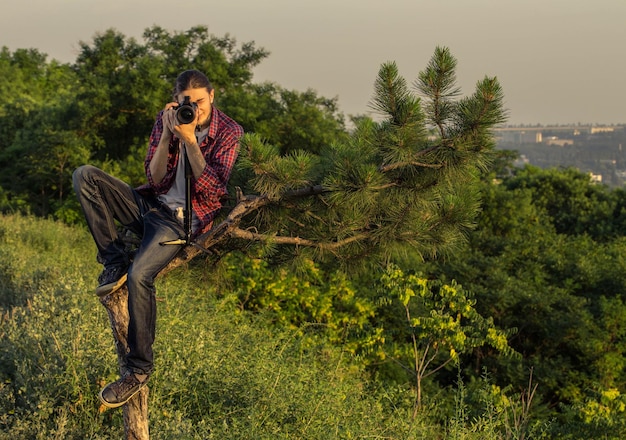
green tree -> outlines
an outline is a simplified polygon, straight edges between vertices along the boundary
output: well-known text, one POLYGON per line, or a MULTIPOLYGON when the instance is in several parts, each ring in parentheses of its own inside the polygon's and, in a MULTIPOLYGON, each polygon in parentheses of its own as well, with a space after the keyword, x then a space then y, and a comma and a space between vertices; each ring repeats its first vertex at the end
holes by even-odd
POLYGON ((382 333, 385 343, 385 356, 393 359, 412 375, 415 382, 415 401, 413 415, 414 419, 422 405, 422 382, 453 361, 458 361, 460 355, 470 352, 475 348, 487 345, 507 355, 513 353, 508 344, 508 337, 511 333, 500 330, 495 327, 491 318, 485 318, 478 313, 475 308, 476 301, 458 284, 443 284, 423 278, 420 274, 406 274, 397 267, 389 266, 381 278, 379 287, 383 299, 391 306, 399 306, 403 311, 393 311, 388 314, 405 317, 405 326, 396 326, 382 333))
POLYGON ((167 100, 167 78, 163 78, 162 65, 148 54, 147 48, 113 30, 109 30, 95 36, 92 44, 81 42, 79 55, 73 67, 81 83, 74 102, 75 110, 69 126, 87 140, 96 160, 103 161, 107 159, 118 160, 126 158, 132 147, 145 144, 157 112, 167 100))
MULTIPOLYGON (((9 189, 15 194, 21 194, 23 198, 27 200, 34 214, 45 216, 64 207, 67 200, 73 193, 70 183, 73 170, 78 166, 88 161, 90 152, 82 144, 81 140, 71 131, 63 131, 52 125, 42 119, 35 123, 29 122, 13 146, 6 151, 3 157, 12 159, 11 175, 22 177, 2 186, 9 189)), ((65 219, 72 221, 77 219, 71 216, 65 219)))
POLYGON ((280 154, 284 155, 301 149, 318 155, 327 146, 345 139, 347 135, 343 116, 339 111, 336 99, 329 99, 318 96, 316 92, 310 89, 304 92, 288 90, 272 83, 250 84, 241 92, 229 94, 220 100, 220 104, 229 109, 229 113, 248 131, 253 131, 268 143, 277 147, 280 154))
POLYGON ((273 248, 281 244, 292 244, 288 259, 297 261, 298 257, 318 259, 342 257, 344 261, 412 254, 437 255, 453 250, 474 226, 480 204, 477 183, 490 162, 493 145, 491 129, 505 119, 501 89, 496 79, 486 78, 478 83, 474 95, 456 100, 449 94, 456 61, 447 48, 438 48, 415 91, 411 91, 394 63, 384 64, 378 74, 372 106, 382 114, 381 123, 363 117, 348 140, 327 146, 320 156, 301 150, 282 157, 279 149, 256 136, 249 136, 244 140, 239 165, 243 193, 257 195, 257 201, 251 208, 257 215, 244 217, 241 226, 230 230, 231 237, 262 242, 273 248), (436 136, 430 136, 429 127, 436 123, 436 136), (417 92, 424 96, 424 108, 417 92))
POLYGON ((77 133, 68 129, 66 123, 70 116, 69 108, 77 88, 77 80, 69 65, 45 62, 46 56, 35 50, 17 50, 12 54, 4 47, 0 56, 0 151, 0 167, 3 171, 0 177, 0 185, 7 196, 0 209, 5 210, 25 206, 34 213, 47 215, 59 208, 71 192, 69 182, 72 168, 89 157, 77 133))
POLYGON ((608 240, 614 238, 617 234, 622 235, 622 231, 617 231, 613 222, 615 207, 615 199, 612 192, 607 186, 592 184, 589 174, 570 168, 562 170, 553 169, 544 171, 534 167, 526 167, 505 183, 508 188, 528 188, 532 190, 533 203, 540 209, 544 209, 554 225, 556 232, 569 235, 588 234, 596 240, 608 240))
MULTIPOLYGON (((471 233, 467 247, 445 262, 433 262, 426 273, 443 281, 456 280, 476 295, 476 308, 481 315, 492 318, 500 329, 518 328, 509 345, 522 355, 522 359, 504 359, 480 346, 463 363, 473 368, 468 373, 478 377, 486 366, 499 383, 524 385, 527 368, 532 368, 539 387, 540 400, 548 407, 570 405, 584 412, 585 402, 599 402, 601 393, 612 389, 624 393, 625 375, 623 361, 625 350, 623 334, 626 329, 623 318, 626 288, 624 239, 598 236, 599 231, 614 231, 615 217, 606 213, 620 212, 616 195, 569 170, 547 170, 527 169, 496 184, 486 181, 483 191, 483 207, 476 230, 471 233), (593 200, 604 201, 594 207, 593 200), (590 217, 597 219, 597 223, 589 222, 590 217), (555 211, 552 202, 561 208, 555 211)), ((574 416, 569 412, 558 414, 563 427, 584 415, 580 411, 574 416)))

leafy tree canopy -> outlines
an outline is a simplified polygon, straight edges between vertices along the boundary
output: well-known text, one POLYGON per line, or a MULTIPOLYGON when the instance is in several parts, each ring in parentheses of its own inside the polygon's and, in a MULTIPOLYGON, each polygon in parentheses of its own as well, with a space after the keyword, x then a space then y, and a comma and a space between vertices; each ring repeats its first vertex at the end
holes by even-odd
POLYGON ((4 171, 0 179, 2 210, 27 210, 43 216, 52 214, 71 222, 80 217, 70 186, 71 172, 76 166, 89 162, 101 167, 134 185, 138 185, 144 181, 143 160, 149 134, 157 112, 172 99, 172 84, 181 71, 193 68, 206 72, 216 89, 218 106, 241 122, 247 132, 255 132, 286 151, 298 148, 317 151, 337 137, 345 135, 343 116, 339 113, 335 100, 319 97, 313 90, 302 93, 284 89, 276 84, 253 84, 253 68, 268 56, 268 52, 255 46, 254 41, 240 44, 230 35, 219 37, 209 34, 205 26, 197 26, 183 32, 169 32, 157 25, 145 30, 142 43, 112 29, 96 34, 91 42, 80 42, 80 52, 74 64, 46 63, 46 55, 34 49, 20 49, 12 53, 5 47, 0 54, 0 166, 4 171), (46 177, 40 176, 38 170, 45 170, 46 177))

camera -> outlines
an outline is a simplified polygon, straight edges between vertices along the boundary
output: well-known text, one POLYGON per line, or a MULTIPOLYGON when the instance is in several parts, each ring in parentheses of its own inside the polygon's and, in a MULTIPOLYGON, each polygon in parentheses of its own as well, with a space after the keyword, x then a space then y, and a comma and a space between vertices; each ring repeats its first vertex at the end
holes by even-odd
POLYGON ((185 96, 182 104, 178 105, 176 109, 175 115, 177 120, 180 124, 189 124, 195 121, 196 117, 196 113, 197 103, 190 103, 190 96, 185 96))

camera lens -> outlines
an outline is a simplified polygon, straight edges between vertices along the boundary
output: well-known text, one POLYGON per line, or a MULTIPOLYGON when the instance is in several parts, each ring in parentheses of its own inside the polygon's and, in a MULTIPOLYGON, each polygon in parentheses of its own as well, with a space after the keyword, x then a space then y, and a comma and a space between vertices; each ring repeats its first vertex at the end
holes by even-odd
POLYGON ((176 117, 178 121, 182 124, 189 124, 195 120, 195 111, 193 107, 189 105, 181 105, 176 112, 176 117))

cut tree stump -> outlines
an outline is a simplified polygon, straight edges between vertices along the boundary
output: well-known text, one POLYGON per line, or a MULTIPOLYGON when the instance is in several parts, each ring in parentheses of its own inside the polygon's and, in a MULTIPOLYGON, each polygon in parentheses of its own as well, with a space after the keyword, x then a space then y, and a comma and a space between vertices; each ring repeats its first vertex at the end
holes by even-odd
MULTIPOLYGON (((125 356, 128 351, 127 338, 129 318, 128 307, 128 291, 125 284, 121 289, 99 299, 107 310, 114 339, 118 358, 118 363, 120 371, 120 375, 124 372, 126 365, 126 361, 125 356)), ((145 386, 127 404, 123 405, 123 411, 125 438, 127 440, 149 440, 148 403, 149 387, 145 386)))

